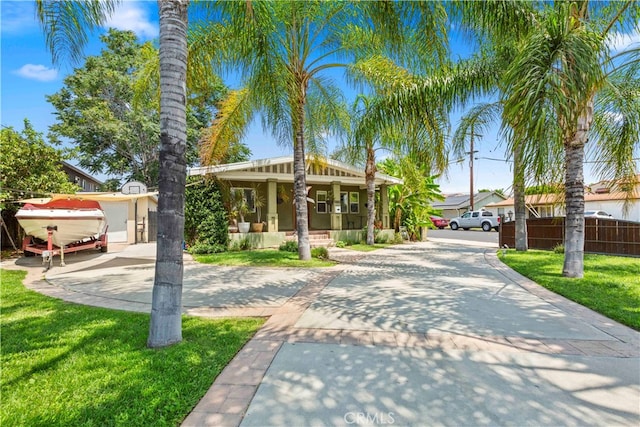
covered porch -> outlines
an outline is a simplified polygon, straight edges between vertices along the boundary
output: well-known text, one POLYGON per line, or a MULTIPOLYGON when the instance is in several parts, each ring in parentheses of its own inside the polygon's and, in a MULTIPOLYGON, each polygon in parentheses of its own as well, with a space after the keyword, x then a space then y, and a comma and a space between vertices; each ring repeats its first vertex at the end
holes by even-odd
MULTIPOLYGON (((296 214, 293 193, 293 156, 289 156, 189 169, 188 174, 214 177, 228 186, 231 191, 242 191, 250 211, 245 217, 245 221, 265 224, 264 232, 232 233, 232 239, 247 238, 264 242, 257 247, 277 246, 287 237, 287 233, 295 232, 296 214)), ((323 232, 335 241, 340 240, 360 240, 364 228, 367 222, 367 197, 364 171, 347 164, 331 159, 325 159, 321 161, 307 161, 307 201, 309 232, 323 232)), ((376 196, 376 227, 381 230, 389 230, 390 224, 388 190, 389 185, 403 184, 401 179, 378 173, 375 178, 376 196)))

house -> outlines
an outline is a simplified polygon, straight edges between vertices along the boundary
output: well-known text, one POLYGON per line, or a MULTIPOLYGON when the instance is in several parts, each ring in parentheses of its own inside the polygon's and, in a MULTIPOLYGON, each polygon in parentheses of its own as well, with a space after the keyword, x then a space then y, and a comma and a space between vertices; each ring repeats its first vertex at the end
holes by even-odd
MULTIPOLYGON (((285 238, 287 233, 291 234, 295 230, 296 224, 295 217, 296 213, 293 194, 293 155, 228 164, 192 168, 188 170, 188 175, 216 177, 228 190, 229 194, 241 192, 249 206, 248 220, 254 222, 266 222, 266 233, 237 233, 231 235, 232 239, 250 238, 255 246, 262 247, 279 245, 285 238), (256 200, 264 201, 264 206, 256 206, 256 200)), ((306 172, 308 220, 310 232, 323 231, 333 240, 360 240, 362 229, 366 226, 367 212, 366 206, 367 198, 364 170, 332 159, 308 160, 306 172)), ((391 185, 402 184, 403 180, 376 172, 375 185, 380 197, 376 215, 386 233, 394 233, 390 230, 389 205, 387 187, 391 185)))
MULTIPOLYGON (((617 191, 609 193, 585 194, 585 211, 594 210, 602 210, 612 215, 613 218, 640 222, 640 192, 636 191, 634 195, 628 200, 629 204, 628 210, 624 209, 625 201, 627 197, 626 193, 617 191)), ((529 195, 525 196, 525 203, 527 207, 527 218, 552 217, 565 215, 563 195, 553 194, 545 194, 541 195, 529 195)), ((513 218, 514 206, 514 200, 511 198, 501 202, 490 204, 485 207, 495 211, 500 215, 504 215, 508 219, 513 218)))
MULTIPOLYGON (((442 217, 449 219, 460 216, 471 209, 470 196, 469 194, 456 193, 447 195, 444 201, 431 203, 433 208, 442 210, 442 217)), ((474 194, 474 209, 479 210, 483 208, 491 210, 485 207, 489 204, 499 202, 504 200, 507 198, 501 194, 494 191, 487 191, 474 194)))
POLYGON ((69 162, 62 161, 62 167, 63 171, 67 174, 69 181, 76 184, 81 188, 79 191, 86 192, 95 192, 99 190, 103 183, 80 169, 68 163, 69 162))

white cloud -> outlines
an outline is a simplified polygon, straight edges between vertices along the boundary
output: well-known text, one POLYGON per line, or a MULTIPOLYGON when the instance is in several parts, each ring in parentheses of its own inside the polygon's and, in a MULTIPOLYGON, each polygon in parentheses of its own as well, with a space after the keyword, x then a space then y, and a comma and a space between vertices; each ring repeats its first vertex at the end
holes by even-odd
POLYGON ((37 21, 35 15, 35 9, 34 2, 23 2, 3 1, 0 6, 1 18, 1 23, 0 27, 3 34, 18 34, 22 35, 26 32, 34 31, 38 29, 37 21))
POLYGON ((635 31, 631 33, 612 33, 609 37, 607 41, 609 47, 614 53, 622 51, 632 46, 640 43, 640 31, 635 31))
POLYGON ((45 82, 56 80, 58 76, 58 70, 51 68, 47 68, 46 66, 38 64, 26 64, 19 69, 14 71, 14 73, 24 78, 45 82))
POLYGON ((149 14, 147 10, 139 2, 122 2, 104 26, 107 28, 111 27, 121 30, 128 30, 133 31, 136 35, 142 39, 148 39, 157 37, 159 33, 158 26, 149 20, 149 14))

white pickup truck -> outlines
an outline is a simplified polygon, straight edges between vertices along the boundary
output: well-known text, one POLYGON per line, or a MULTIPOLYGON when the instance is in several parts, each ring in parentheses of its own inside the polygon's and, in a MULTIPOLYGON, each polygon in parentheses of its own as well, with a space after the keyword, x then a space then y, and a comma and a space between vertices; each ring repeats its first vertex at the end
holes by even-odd
POLYGON ((494 216, 492 212, 482 209, 478 211, 469 211, 463 214, 462 216, 451 219, 449 224, 452 230, 456 230, 460 228, 464 230, 468 230, 471 228, 482 228, 483 231, 488 232, 493 228, 497 231, 499 230, 500 221, 500 217, 494 216))

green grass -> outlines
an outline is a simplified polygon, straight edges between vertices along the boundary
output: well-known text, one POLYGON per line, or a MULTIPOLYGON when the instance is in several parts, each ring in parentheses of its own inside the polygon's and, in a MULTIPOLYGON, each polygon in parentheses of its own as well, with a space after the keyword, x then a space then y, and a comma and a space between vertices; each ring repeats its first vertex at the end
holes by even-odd
POLYGON ((267 249, 260 250, 240 251, 236 251, 204 255, 193 255, 196 261, 207 264, 213 264, 227 266, 252 266, 285 267, 329 267, 337 264, 333 261, 314 258, 308 261, 299 261, 297 253, 267 249))
POLYGON ((564 255, 551 252, 531 250, 524 252, 518 252, 510 250, 505 257, 501 257, 502 261, 510 267, 548 289, 565 297, 579 303, 632 328, 640 331, 640 262, 639 258, 584 254, 584 279, 573 279, 562 277, 562 271, 564 255))
POLYGON ((387 243, 375 243, 374 245, 370 245, 359 243, 355 244, 346 246, 347 249, 364 252, 369 252, 374 251, 378 249, 385 248, 390 246, 393 244, 387 243))
POLYGON ((214 379, 262 324, 264 319, 213 320, 188 317, 183 317, 183 342, 164 349, 147 349, 146 344, 150 315, 81 306, 46 297, 25 288, 21 282, 25 275, 22 271, 0 270, 1 309, 0 322, 2 341, 0 364, 2 371, 0 386, 2 401, 0 412, 0 426, 145 426, 178 425, 207 391, 214 379))

